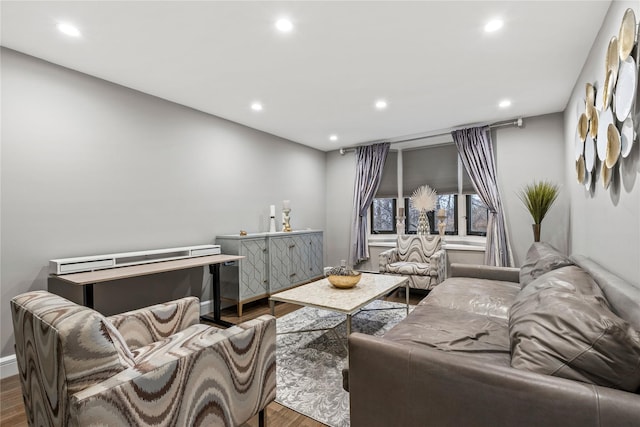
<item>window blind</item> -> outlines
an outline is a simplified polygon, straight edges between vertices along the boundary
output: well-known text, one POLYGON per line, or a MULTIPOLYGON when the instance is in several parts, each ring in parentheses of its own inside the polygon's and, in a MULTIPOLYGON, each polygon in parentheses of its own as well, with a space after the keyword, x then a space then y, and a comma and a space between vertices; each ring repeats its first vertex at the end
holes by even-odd
MULTIPOLYGON (((447 144, 403 150, 403 158, 402 185, 404 197, 409 197, 420 186, 426 184, 435 189, 439 194, 458 193, 458 155, 456 145, 452 142, 447 144)), ((398 152, 390 151, 387 156, 380 185, 375 198, 397 198, 397 160, 398 152)), ((462 193, 476 193, 473 185, 462 163, 462 193)))
POLYGON ((393 151, 389 151, 386 158, 380 185, 376 194, 376 198, 396 198, 398 193, 397 180, 397 152, 393 151))
MULTIPOLYGON (((403 153, 403 191, 405 195, 411 195, 415 189, 422 185, 427 184, 441 194, 458 192, 458 156, 457 149, 454 142, 442 145, 423 147, 412 150, 408 150, 403 153)), ((466 172, 463 169, 463 192, 474 192, 473 186, 466 172)))

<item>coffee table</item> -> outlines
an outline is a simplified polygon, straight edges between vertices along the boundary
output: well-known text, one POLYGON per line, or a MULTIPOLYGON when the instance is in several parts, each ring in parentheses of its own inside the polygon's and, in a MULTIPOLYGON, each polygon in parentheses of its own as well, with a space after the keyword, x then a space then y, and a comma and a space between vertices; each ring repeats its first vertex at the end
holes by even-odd
POLYGON ((335 287, 325 278, 281 292, 271 295, 269 301, 272 316, 275 311, 275 301, 286 302, 299 305, 317 308, 345 314, 346 318, 347 337, 351 332, 351 318, 369 303, 386 295, 395 289, 405 285, 406 293, 406 312, 409 313, 409 282, 407 277, 378 274, 362 273, 361 279, 355 287, 348 289, 340 289, 335 287))

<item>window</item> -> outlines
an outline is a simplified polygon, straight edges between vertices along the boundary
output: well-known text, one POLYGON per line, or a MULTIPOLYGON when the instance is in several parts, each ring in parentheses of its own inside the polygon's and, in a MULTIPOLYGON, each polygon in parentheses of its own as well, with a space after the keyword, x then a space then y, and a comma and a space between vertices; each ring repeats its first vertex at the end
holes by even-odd
MULTIPOLYGON (((439 209, 445 209, 447 216, 445 219, 446 225, 445 230, 445 234, 450 235, 458 235, 458 225, 457 216, 458 218, 457 198, 457 194, 438 194, 438 202, 435 211, 429 212, 427 214, 431 234, 439 234, 438 221, 436 214, 439 209)), ((410 206, 410 198, 405 198, 405 212, 408 212, 405 227, 405 233, 410 234, 416 234, 419 215, 418 211, 410 206)))
POLYGON ((396 207, 396 198, 374 198, 371 209, 371 233, 376 234, 396 234, 396 221, 395 217, 396 207))
POLYGON ((409 234, 416 233, 419 213, 411 208, 408 195, 421 185, 427 184, 438 192, 438 200, 436 210, 427 214, 431 233, 438 234, 437 210, 441 208, 447 213, 445 235, 486 235, 488 212, 477 195, 469 177, 459 158, 456 145, 452 142, 435 145, 425 145, 420 141, 416 141, 414 147, 390 151, 387 156, 382 175, 380 184, 372 204, 370 226, 372 234, 396 234, 396 216, 399 208, 404 210, 406 216, 404 233, 409 234), (465 221, 465 213, 467 224, 459 226, 459 221, 465 221), (398 200, 398 193, 406 196, 398 200))
POLYGON ((477 194, 466 195, 467 235, 475 235, 486 236, 486 233, 488 221, 488 209, 477 194))
MULTIPOLYGON (((397 203, 397 199, 393 198, 375 198, 373 202, 371 210, 371 234, 394 234, 397 232, 396 227, 396 219, 395 215, 397 203)), ((427 214, 430 228, 431 234, 438 234, 438 220, 435 216, 438 209, 445 209, 447 214, 446 223, 445 234, 450 235, 458 235, 458 220, 457 195, 453 194, 445 194, 443 195, 438 195, 438 203, 436 210, 427 214)), ((409 198, 403 199, 403 205, 407 214, 405 221, 405 234, 415 234, 418 222, 419 212, 411 207, 409 198)))

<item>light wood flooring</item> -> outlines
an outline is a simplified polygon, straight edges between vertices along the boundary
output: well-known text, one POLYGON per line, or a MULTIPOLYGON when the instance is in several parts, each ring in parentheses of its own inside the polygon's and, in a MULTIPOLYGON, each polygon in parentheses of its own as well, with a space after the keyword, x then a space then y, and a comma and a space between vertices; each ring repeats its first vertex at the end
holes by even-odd
MULTIPOLYGON (((18 376, 13 376, 0 380, 0 427, 24 427, 28 426, 24 409, 18 376)), ((273 402, 267 406, 266 418, 268 426, 287 427, 321 427, 325 425, 294 411, 275 402, 273 402)), ((244 305, 243 316, 239 318, 234 307, 229 308, 222 311, 222 319, 235 323, 252 319, 264 314, 271 314, 266 299, 244 305)), ((276 303, 275 310, 275 317, 281 317, 300 308, 300 306, 284 303, 276 303)), ((398 291, 385 298, 389 301, 405 302, 403 291, 398 291)), ((410 304, 416 304, 426 295, 413 290, 410 294, 410 304)), ((257 416, 247 422, 241 427, 258 427, 258 421, 257 416)))

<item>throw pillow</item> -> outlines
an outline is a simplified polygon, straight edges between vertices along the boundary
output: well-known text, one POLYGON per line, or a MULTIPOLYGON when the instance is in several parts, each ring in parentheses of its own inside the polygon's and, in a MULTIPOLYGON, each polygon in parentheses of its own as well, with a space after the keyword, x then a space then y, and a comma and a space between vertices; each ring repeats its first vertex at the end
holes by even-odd
POLYGON ((522 289, 532 281, 543 274, 561 267, 574 264, 569 258, 561 253, 551 245, 545 242, 534 242, 527 253, 523 264, 520 271, 520 284, 522 289))
POLYGON ((588 273, 578 266, 574 265, 570 265, 555 269, 543 274, 531 282, 525 287, 519 291, 516 297, 516 301, 525 299, 530 295, 547 288, 557 287, 562 288, 568 291, 592 296, 600 300, 609 308, 609 305, 603 292, 595 281, 588 273))
POLYGON ((596 293, 582 292, 586 289, 598 289, 597 283, 576 285, 557 276, 550 274, 537 280, 519 294, 510 310, 509 327, 512 367, 549 375, 635 392, 640 385, 640 336, 628 323, 611 312, 604 298, 596 293))

